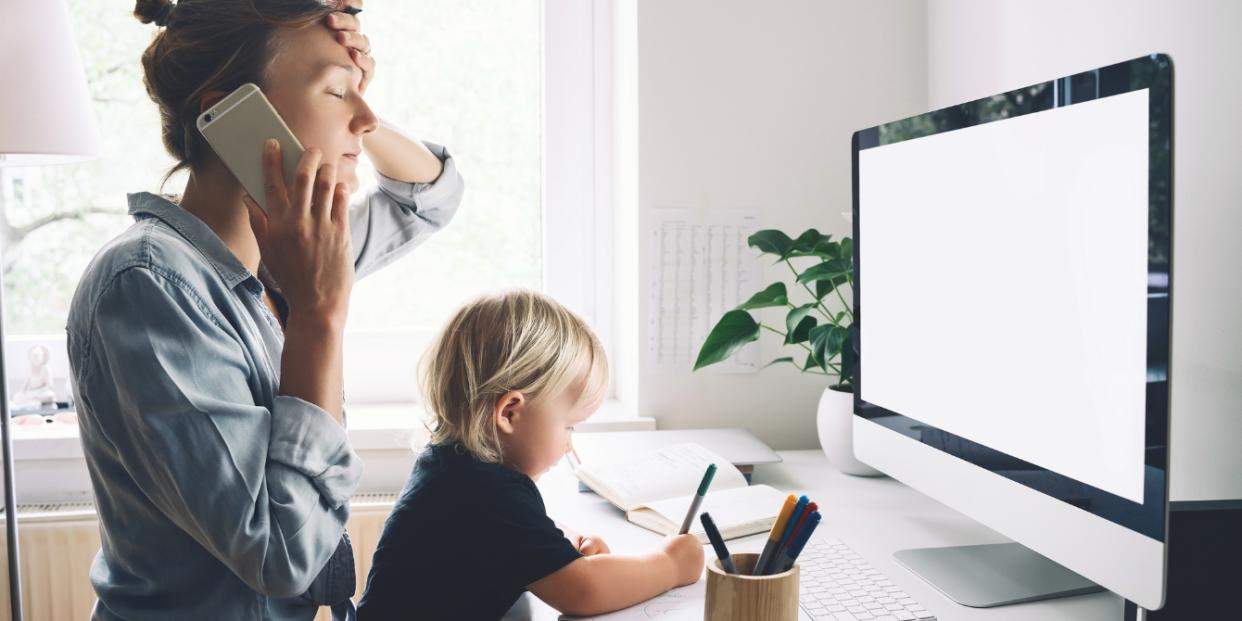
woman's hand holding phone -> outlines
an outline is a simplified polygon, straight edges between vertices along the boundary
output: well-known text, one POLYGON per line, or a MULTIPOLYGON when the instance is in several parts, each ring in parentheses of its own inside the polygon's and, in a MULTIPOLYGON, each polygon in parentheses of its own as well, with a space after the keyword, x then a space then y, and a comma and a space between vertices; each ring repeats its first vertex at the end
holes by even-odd
POLYGON ((286 186, 281 169, 279 143, 270 139, 265 143, 263 162, 265 200, 268 208, 266 214, 247 197, 251 224, 265 265, 279 284, 289 306, 290 317, 299 316, 343 326, 347 314, 354 273, 348 212, 348 191, 344 184, 336 181, 335 165, 321 162, 323 153, 317 148, 306 148, 298 164, 291 187, 286 186))

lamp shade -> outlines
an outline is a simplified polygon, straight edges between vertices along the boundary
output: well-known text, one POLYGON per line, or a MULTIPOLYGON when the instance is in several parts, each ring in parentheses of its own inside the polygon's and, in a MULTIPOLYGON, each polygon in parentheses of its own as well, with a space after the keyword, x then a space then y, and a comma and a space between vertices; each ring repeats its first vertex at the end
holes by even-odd
POLYGON ((100 139, 91 108, 88 90, 72 32, 69 14, 64 0, 0 0, 0 9, 9 25, 0 39, 0 81, 4 88, 0 96, 0 166, 25 166, 72 162, 97 157, 100 152, 100 139))

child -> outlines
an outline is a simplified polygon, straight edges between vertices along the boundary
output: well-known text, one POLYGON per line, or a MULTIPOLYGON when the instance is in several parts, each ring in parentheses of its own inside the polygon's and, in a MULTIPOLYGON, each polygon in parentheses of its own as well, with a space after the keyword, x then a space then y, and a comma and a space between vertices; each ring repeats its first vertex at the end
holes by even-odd
POLYGON ((638 556, 612 555, 600 539, 568 536, 548 517, 535 481, 569 452, 572 429, 598 409, 608 383, 607 361, 599 341, 582 320, 545 295, 521 290, 483 297, 460 308, 422 360, 420 373, 432 423, 432 441, 420 457, 381 535, 358 612, 359 621, 386 619, 500 619, 526 589, 561 612, 584 617, 624 608, 700 578, 704 563, 703 548, 692 534, 665 538, 660 551, 638 556))

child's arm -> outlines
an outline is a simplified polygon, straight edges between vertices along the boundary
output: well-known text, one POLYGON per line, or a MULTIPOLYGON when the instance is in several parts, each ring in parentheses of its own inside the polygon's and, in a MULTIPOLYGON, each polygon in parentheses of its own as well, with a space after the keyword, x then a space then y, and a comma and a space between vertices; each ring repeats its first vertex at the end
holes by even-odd
POLYGON ((675 587, 697 582, 702 573, 704 562, 703 547, 694 535, 679 535, 665 538, 663 551, 639 556, 604 554, 580 558, 551 574, 529 585, 529 591, 561 612, 577 616, 590 616, 621 609, 651 598, 675 587))

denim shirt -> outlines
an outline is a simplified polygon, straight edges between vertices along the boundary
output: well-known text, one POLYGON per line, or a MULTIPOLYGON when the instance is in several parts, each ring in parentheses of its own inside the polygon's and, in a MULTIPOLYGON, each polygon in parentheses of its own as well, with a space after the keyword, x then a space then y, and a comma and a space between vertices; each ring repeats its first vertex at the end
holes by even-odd
MULTIPOLYGON (((74 297, 68 320, 68 349, 83 446, 100 521, 101 547, 89 574, 97 596, 95 619, 313 619, 317 608, 296 596, 304 593, 339 546, 349 512, 347 502, 359 482, 362 466, 342 426, 320 407, 278 392, 283 336, 280 325, 261 298, 265 287, 203 222, 160 195, 129 194, 130 212, 137 222, 101 250, 84 273, 74 297)), ((452 219, 464 189, 453 160, 440 145, 426 144, 445 163, 440 177, 431 184, 405 183, 382 177, 350 214, 356 277, 363 277, 408 251, 452 219)))

